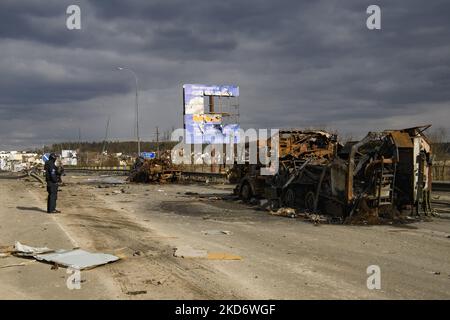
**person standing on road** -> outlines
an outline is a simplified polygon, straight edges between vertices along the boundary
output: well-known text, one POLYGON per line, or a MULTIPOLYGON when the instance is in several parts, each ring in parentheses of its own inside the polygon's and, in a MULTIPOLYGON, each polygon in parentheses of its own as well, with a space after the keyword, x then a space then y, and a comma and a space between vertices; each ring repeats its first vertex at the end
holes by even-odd
POLYGON ((46 162, 44 167, 45 171, 47 187, 48 196, 47 207, 47 213, 60 213, 60 211, 56 210, 56 204, 58 188, 58 182, 61 182, 58 168, 56 165, 57 154, 53 153, 49 154, 49 160, 46 162))

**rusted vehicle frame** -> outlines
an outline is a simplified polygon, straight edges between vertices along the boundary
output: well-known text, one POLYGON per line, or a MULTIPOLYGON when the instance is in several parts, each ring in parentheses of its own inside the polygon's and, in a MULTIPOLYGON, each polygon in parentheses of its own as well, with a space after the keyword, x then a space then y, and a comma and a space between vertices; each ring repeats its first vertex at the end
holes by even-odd
POLYGON ((259 175, 259 165, 243 165, 242 175, 235 192, 240 195, 243 188, 248 191, 244 200, 254 197, 266 198, 273 208, 294 204, 299 197, 304 208, 315 211, 320 210, 326 213, 347 218, 357 214, 392 217, 402 212, 411 215, 429 215, 433 213, 429 202, 431 189, 431 147, 423 132, 430 126, 421 126, 399 130, 388 130, 381 132, 371 132, 360 141, 350 143, 348 147, 339 145, 336 138, 323 131, 280 130, 280 166, 279 173, 272 177, 259 175), (328 140, 319 147, 309 144, 318 136, 327 137, 328 140))

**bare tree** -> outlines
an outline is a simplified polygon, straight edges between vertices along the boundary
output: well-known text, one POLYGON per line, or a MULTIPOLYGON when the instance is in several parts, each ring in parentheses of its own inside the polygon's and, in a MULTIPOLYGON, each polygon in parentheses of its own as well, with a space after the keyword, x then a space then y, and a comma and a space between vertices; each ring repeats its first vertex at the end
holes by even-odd
POLYGON ((433 153, 435 156, 436 160, 446 160, 450 158, 449 149, 448 135, 448 131, 447 128, 441 127, 437 127, 437 128, 433 130, 427 135, 431 143, 433 151, 433 153))
POLYGON ((338 135, 338 141, 343 144, 347 144, 345 143, 350 142, 357 140, 355 138, 355 135, 351 132, 345 132, 345 133, 338 135))

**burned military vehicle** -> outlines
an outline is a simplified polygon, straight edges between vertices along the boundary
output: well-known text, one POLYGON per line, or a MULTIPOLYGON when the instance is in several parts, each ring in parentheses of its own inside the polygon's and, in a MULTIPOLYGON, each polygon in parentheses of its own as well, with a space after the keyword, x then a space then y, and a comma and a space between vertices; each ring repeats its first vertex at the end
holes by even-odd
POLYGON ((341 146, 334 135, 321 131, 280 131, 279 138, 279 170, 274 176, 261 176, 258 172, 258 165, 244 165, 241 169, 242 175, 235 191, 245 202, 254 197, 267 199, 273 209, 283 206, 324 213, 344 220, 360 215, 391 218, 400 214, 409 215, 431 215, 430 199, 431 185, 431 151, 429 142, 423 132, 430 126, 423 126, 399 130, 388 130, 381 132, 370 132, 364 139, 341 146))
POLYGON ((131 182, 140 183, 158 183, 175 182, 181 180, 181 169, 177 166, 173 164, 169 153, 165 152, 160 157, 151 159, 145 159, 141 157, 137 158, 133 167, 130 171, 129 176, 127 180, 131 182))
MULTIPOLYGON (((252 197, 261 198, 267 198, 274 209, 280 206, 287 206, 294 207, 311 201, 310 196, 305 196, 315 189, 323 170, 334 158, 339 150, 342 146, 338 143, 336 135, 324 131, 296 130, 280 130, 278 140, 279 167, 278 172, 271 176, 264 176, 260 174, 261 164, 247 164, 237 165, 233 168, 235 177, 239 177, 239 181, 235 191, 244 201, 249 201, 252 197)), ((268 141, 265 145, 271 145, 268 141)))

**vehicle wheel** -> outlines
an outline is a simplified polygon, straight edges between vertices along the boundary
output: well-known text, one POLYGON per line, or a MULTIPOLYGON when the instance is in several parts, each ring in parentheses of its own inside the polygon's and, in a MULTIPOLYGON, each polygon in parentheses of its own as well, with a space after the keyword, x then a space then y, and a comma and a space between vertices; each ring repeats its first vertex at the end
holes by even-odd
POLYGON ((272 199, 271 201, 270 199, 270 207, 271 211, 277 211, 280 207, 280 201, 276 199, 272 199))
POLYGON ((296 194, 294 189, 292 188, 288 188, 285 193, 283 199, 284 205, 291 208, 294 208, 296 204, 296 194))
POLYGON ((249 184, 248 183, 244 183, 241 188, 240 194, 240 198, 245 202, 249 202, 252 197, 252 192, 249 184))
POLYGON ((305 196, 305 208, 311 211, 314 210, 314 206, 315 196, 313 191, 309 191, 305 196))

